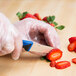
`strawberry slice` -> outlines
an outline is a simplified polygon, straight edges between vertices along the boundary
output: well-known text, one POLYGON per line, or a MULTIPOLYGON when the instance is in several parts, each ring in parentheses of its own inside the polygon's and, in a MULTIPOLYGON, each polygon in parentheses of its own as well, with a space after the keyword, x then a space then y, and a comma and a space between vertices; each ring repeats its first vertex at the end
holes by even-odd
POLYGON ((59 61, 61 62, 57 62, 55 67, 58 69, 64 69, 72 65, 70 63, 69 61, 59 61))
POLYGON ((74 51, 75 53, 76 51, 76 47, 74 51))
POLYGON ((38 13, 35 13, 34 15, 38 20, 42 20, 38 13))
POLYGON ((52 49, 46 56, 47 59, 51 61, 54 61, 60 59, 62 56, 62 51, 58 49, 52 49))
POLYGON ((68 49, 70 52, 75 50, 76 46, 76 41, 73 42, 68 45, 68 49))
POLYGON ((75 41, 76 41, 76 37, 72 37, 70 38, 69 39, 70 44, 71 43, 75 41))
POLYGON ((55 61, 51 61, 50 65, 51 67, 55 67, 56 63, 55 61))
POLYGON ((76 64, 76 58, 73 58, 72 60, 73 61, 71 62, 76 64))

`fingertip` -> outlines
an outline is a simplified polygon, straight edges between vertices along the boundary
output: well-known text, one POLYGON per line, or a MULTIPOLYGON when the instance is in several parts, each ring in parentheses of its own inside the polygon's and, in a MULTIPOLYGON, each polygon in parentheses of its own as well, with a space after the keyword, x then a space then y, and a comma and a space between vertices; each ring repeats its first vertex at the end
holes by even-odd
POLYGON ((17 60, 18 60, 22 51, 22 41, 18 36, 15 40, 15 48, 12 54, 12 59, 17 60))
POLYGON ((14 60, 18 60, 19 58, 19 56, 16 56, 12 55, 12 59, 14 60))

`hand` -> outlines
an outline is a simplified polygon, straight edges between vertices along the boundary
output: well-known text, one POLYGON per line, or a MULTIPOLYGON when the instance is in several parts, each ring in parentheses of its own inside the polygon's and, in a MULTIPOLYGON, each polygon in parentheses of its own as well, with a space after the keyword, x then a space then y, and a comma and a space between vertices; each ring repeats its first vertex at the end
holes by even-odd
POLYGON ((19 31, 21 35, 22 40, 31 40, 42 44, 49 45, 55 48, 59 48, 60 47, 60 43, 58 35, 54 27, 53 27, 46 23, 45 22, 30 18, 25 18, 27 19, 24 19, 13 24, 15 25, 15 26, 19 31))
POLYGON ((13 59, 17 60, 19 57, 22 50, 22 41, 19 35, 19 33, 17 29, 15 28, 13 24, 11 24, 7 17, 5 17, 1 12, 0 14, 0 56, 1 56, 12 53, 13 54, 11 54, 13 59))

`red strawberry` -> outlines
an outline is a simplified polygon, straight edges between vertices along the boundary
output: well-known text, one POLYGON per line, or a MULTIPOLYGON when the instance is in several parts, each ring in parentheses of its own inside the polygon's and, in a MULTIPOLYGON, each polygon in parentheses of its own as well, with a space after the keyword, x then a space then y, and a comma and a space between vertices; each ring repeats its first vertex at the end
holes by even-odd
POLYGON ((46 56, 47 59, 51 61, 54 61, 60 59, 62 56, 62 51, 58 49, 52 49, 46 56))
POLYGON ((72 60, 73 61, 71 62, 76 64, 76 58, 73 58, 72 60))
POLYGON ((39 20, 41 20, 41 18, 38 13, 35 13, 34 16, 39 20))
POLYGON ((69 44, 68 47, 68 49, 70 52, 75 50, 76 46, 76 41, 74 41, 74 42, 69 44))
POLYGON ((52 22, 50 25, 54 27, 55 26, 52 22))
POLYGON ((42 20, 47 22, 47 17, 44 17, 42 20))
POLYGON ((70 38, 69 39, 70 44, 71 43, 75 41, 76 41, 76 37, 72 37, 70 38))
POLYGON ((69 61, 59 61, 61 62, 57 62, 55 67, 58 69, 64 69, 72 65, 70 63, 69 61))
POLYGON ((74 51, 75 53, 76 51, 76 47, 74 51))
POLYGON ((24 18, 29 18, 38 19, 36 17, 31 14, 27 13, 24 18))
POLYGON ((55 61, 51 61, 50 65, 51 67, 55 67, 56 63, 55 61))

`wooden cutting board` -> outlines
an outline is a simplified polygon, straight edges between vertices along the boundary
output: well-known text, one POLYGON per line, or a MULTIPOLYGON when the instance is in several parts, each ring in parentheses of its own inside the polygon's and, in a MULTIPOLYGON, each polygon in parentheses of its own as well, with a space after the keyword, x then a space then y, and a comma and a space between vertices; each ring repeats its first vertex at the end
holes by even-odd
MULTIPOLYGON (((67 47, 68 43, 69 45, 68 38, 72 36, 76 36, 76 0, 0 0, 0 11, 6 15, 12 22, 12 23, 18 20, 16 16, 16 14, 18 11, 23 12, 23 11, 27 11, 33 14, 33 13, 38 12, 41 16, 42 17, 46 16, 47 15, 55 15, 56 17, 56 21, 60 24, 62 24, 66 26, 66 28, 64 30, 60 31, 58 31, 58 33, 60 37, 61 44, 61 48, 63 52, 63 56, 61 60, 67 60, 71 62, 71 59, 74 57, 76 57, 76 53, 74 53, 68 52, 67 47)), ((20 59, 16 61, 12 60, 10 55, 4 56, 5 57, 0 57, 0 76, 76 76, 76 64, 71 63, 71 67, 68 68, 63 70, 60 70, 53 68, 50 67, 48 62, 44 61, 41 61, 39 57, 40 56, 33 55, 26 52, 23 52, 21 55, 20 59)))

